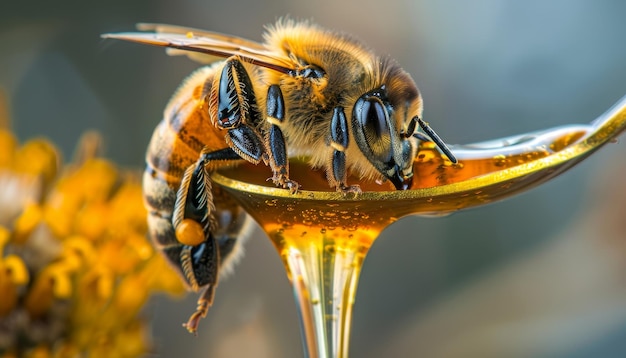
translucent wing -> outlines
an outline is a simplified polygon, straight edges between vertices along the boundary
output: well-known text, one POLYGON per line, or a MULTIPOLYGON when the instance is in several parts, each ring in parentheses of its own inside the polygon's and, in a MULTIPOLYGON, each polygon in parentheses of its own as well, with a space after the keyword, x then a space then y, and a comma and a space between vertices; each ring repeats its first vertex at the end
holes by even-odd
POLYGON ((226 35, 221 33, 208 31, 194 28, 167 24, 147 23, 138 23, 136 26, 139 31, 148 31, 163 34, 186 34, 191 33, 197 36, 206 37, 221 41, 243 46, 249 48, 263 51, 267 50, 264 45, 254 41, 236 36, 226 35))
POLYGON ((171 25, 149 24, 141 24, 137 26, 141 30, 147 29, 155 32, 135 32, 108 34, 103 34, 102 38, 110 38, 157 46, 166 47, 170 55, 179 55, 184 54, 199 62, 206 63, 214 62, 216 58, 225 58, 233 56, 238 56, 247 62, 284 73, 290 74, 297 70, 297 65, 287 57, 268 50, 265 46, 256 42, 238 37, 171 25))

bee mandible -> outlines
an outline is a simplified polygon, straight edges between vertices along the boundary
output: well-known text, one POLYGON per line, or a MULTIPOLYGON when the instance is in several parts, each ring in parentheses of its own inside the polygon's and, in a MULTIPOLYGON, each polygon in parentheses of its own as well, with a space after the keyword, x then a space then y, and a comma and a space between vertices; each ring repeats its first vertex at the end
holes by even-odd
POLYGON ((140 24, 139 29, 147 32, 107 34, 102 37, 166 47, 171 55, 184 55, 208 65, 197 70, 186 79, 166 107, 163 119, 156 128, 148 148, 143 182, 150 236, 156 248, 160 250, 193 291, 203 290, 196 310, 185 325, 189 331, 195 333, 201 318, 205 317, 212 302, 219 277, 231 268, 241 255, 241 243, 246 237, 248 216, 227 194, 211 185, 210 172, 223 165, 232 165, 242 160, 257 164, 262 162, 271 168, 273 183, 294 193, 300 187, 289 175, 289 156, 308 156, 311 167, 325 169, 330 187, 345 193, 360 193, 359 185, 346 182, 349 171, 365 179, 388 180, 400 191, 411 186, 413 164, 419 141, 432 140, 454 164, 456 159, 444 143, 421 117, 423 105, 421 95, 412 78, 393 59, 377 56, 359 41, 347 35, 329 31, 308 22, 283 20, 268 28, 262 44, 234 36, 176 26, 155 24, 140 24), (416 131, 418 124, 426 135, 416 131))

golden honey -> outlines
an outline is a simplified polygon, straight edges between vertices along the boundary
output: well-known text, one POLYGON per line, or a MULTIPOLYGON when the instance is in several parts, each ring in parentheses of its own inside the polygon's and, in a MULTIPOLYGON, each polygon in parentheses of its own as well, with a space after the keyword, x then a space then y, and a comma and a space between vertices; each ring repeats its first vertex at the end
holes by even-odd
POLYGON ((354 177, 347 179, 352 183, 359 183, 363 192, 357 195, 330 191, 324 171, 311 169, 304 159, 290 161, 290 177, 301 184, 301 190, 294 194, 287 190, 275 188, 267 179, 271 174, 266 167, 243 164, 234 168, 221 169, 212 175, 213 182, 223 188, 258 222, 274 244, 284 264, 291 282, 301 322, 305 355, 309 357, 347 357, 352 312, 360 270, 368 250, 383 229, 401 217, 408 215, 444 215, 455 211, 496 201, 522 192, 554 177, 575 165, 605 144, 610 142, 626 128, 626 98, 590 125, 571 125, 541 132, 473 145, 451 147, 460 162, 454 165, 436 150, 430 142, 422 143, 414 163, 414 178, 411 190, 396 191, 387 183, 367 182, 354 177))

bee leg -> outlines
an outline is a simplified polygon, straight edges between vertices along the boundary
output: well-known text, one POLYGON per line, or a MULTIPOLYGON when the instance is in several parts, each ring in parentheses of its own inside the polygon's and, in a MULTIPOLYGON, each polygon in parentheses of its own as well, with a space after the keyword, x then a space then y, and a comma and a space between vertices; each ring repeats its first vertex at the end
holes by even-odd
POLYGON ((227 130, 225 140, 229 147, 243 159, 257 165, 262 160, 267 162, 267 156, 262 138, 256 129, 262 121, 259 113, 253 86, 249 76, 241 61, 236 57, 231 57, 224 63, 220 76, 215 79, 214 86, 218 91, 212 91, 209 100, 209 112, 215 119, 215 124, 218 128, 227 130))
POLYGON ((191 332, 195 334, 200 319, 205 316, 212 303, 215 288, 218 282, 220 263, 221 259, 217 242, 212 233, 218 228, 214 216, 216 209, 213 202, 212 186, 206 164, 211 160, 226 160, 239 159, 238 155, 229 149, 211 152, 205 149, 201 152, 200 158, 192 165, 187 168, 176 196, 172 220, 176 238, 182 245, 180 253, 180 266, 187 282, 193 291, 197 291, 204 286, 204 291, 199 300, 197 309, 184 326, 191 332))
POLYGON ((345 193, 353 193, 358 195, 362 191, 358 185, 346 186, 346 158, 345 151, 349 143, 348 130, 348 125, 345 113, 344 108, 339 106, 334 108, 331 124, 331 129, 329 145, 333 150, 332 155, 330 168, 327 172, 328 179, 332 186, 336 187, 338 191, 345 193))
POLYGON ((211 285, 206 288, 201 296, 198 301, 196 311, 192 314, 187 322, 182 325, 191 333, 197 334, 197 329, 199 325, 200 320, 206 316, 210 307, 213 302, 214 293, 216 285, 211 285))
POLYGON ((262 160, 267 161, 267 155, 265 154, 264 145, 260 136, 255 129, 248 125, 242 124, 235 128, 229 129, 226 135, 225 140, 229 147, 242 159, 254 164, 258 164, 262 160))
POLYGON ((285 140, 280 126, 284 123, 285 111, 284 102, 282 92, 278 85, 271 85, 268 89, 266 105, 267 112, 266 121, 270 123, 270 126, 266 136, 266 146, 269 150, 269 163, 273 173, 272 179, 275 184, 289 190, 294 194, 299 188, 299 183, 289 179, 289 166, 285 140))
MULTIPOLYGON (((208 161, 223 160, 236 160, 242 158, 230 148, 210 152, 206 147, 201 151, 199 159, 186 169, 177 192, 172 217, 172 222, 177 240, 184 245, 194 247, 206 242, 217 227, 214 216, 216 209, 213 201, 212 186, 207 167, 208 161)), ((193 288, 193 280, 188 279, 193 288)))
POLYGON ((288 163, 285 142, 280 126, 284 118, 284 104, 282 94, 278 86, 271 86, 268 90, 268 112, 267 119, 271 124, 270 128, 266 135, 265 144, 257 129, 261 126, 262 122, 251 80, 244 66, 237 57, 230 57, 224 64, 219 79, 216 78, 214 85, 219 91, 213 91, 209 99, 209 113, 215 113, 217 127, 228 130, 225 139, 230 148, 242 158, 254 164, 258 164, 262 160, 272 168, 274 183, 288 189, 292 192, 296 192, 299 187, 297 183, 288 179, 288 163))

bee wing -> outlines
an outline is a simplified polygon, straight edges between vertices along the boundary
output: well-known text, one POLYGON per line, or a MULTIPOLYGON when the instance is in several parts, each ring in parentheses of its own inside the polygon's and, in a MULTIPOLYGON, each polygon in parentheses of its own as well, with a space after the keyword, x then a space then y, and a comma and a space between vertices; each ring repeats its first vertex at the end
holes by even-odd
POLYGON ((222 41, 231 43, 258 50, 266 50, 265 46, 260 43, 240 37, 222 34, 223 33, 214 32, 188 27, 174 25, 154 23, 138 23, 136 26, 139 31, 148 31, 163 34, 169 33, 170 34, 186 34, 191 33, 197 36, 207 37, 222 41))
POLYGON ((197 32, 193 29, 169 25, 149 24, 139 24, 140 30, 145 28, 157 31, 144 33, 135 32, 108 34, 103 34, 102 38, 110 38, 157 46, 166 47, 171 55, 185 54, 194 60, 205 63, 214 62, 216 57, 223 58, 234 56, 239 56, 245 61, 284 73, 291 73, 296 70, 297 65, 286 56, 282 56, 268 50, 261 44, 241 38, 217 33, 202 31, 197 32), (166 30, 175 32, 160 33, 166 30))

